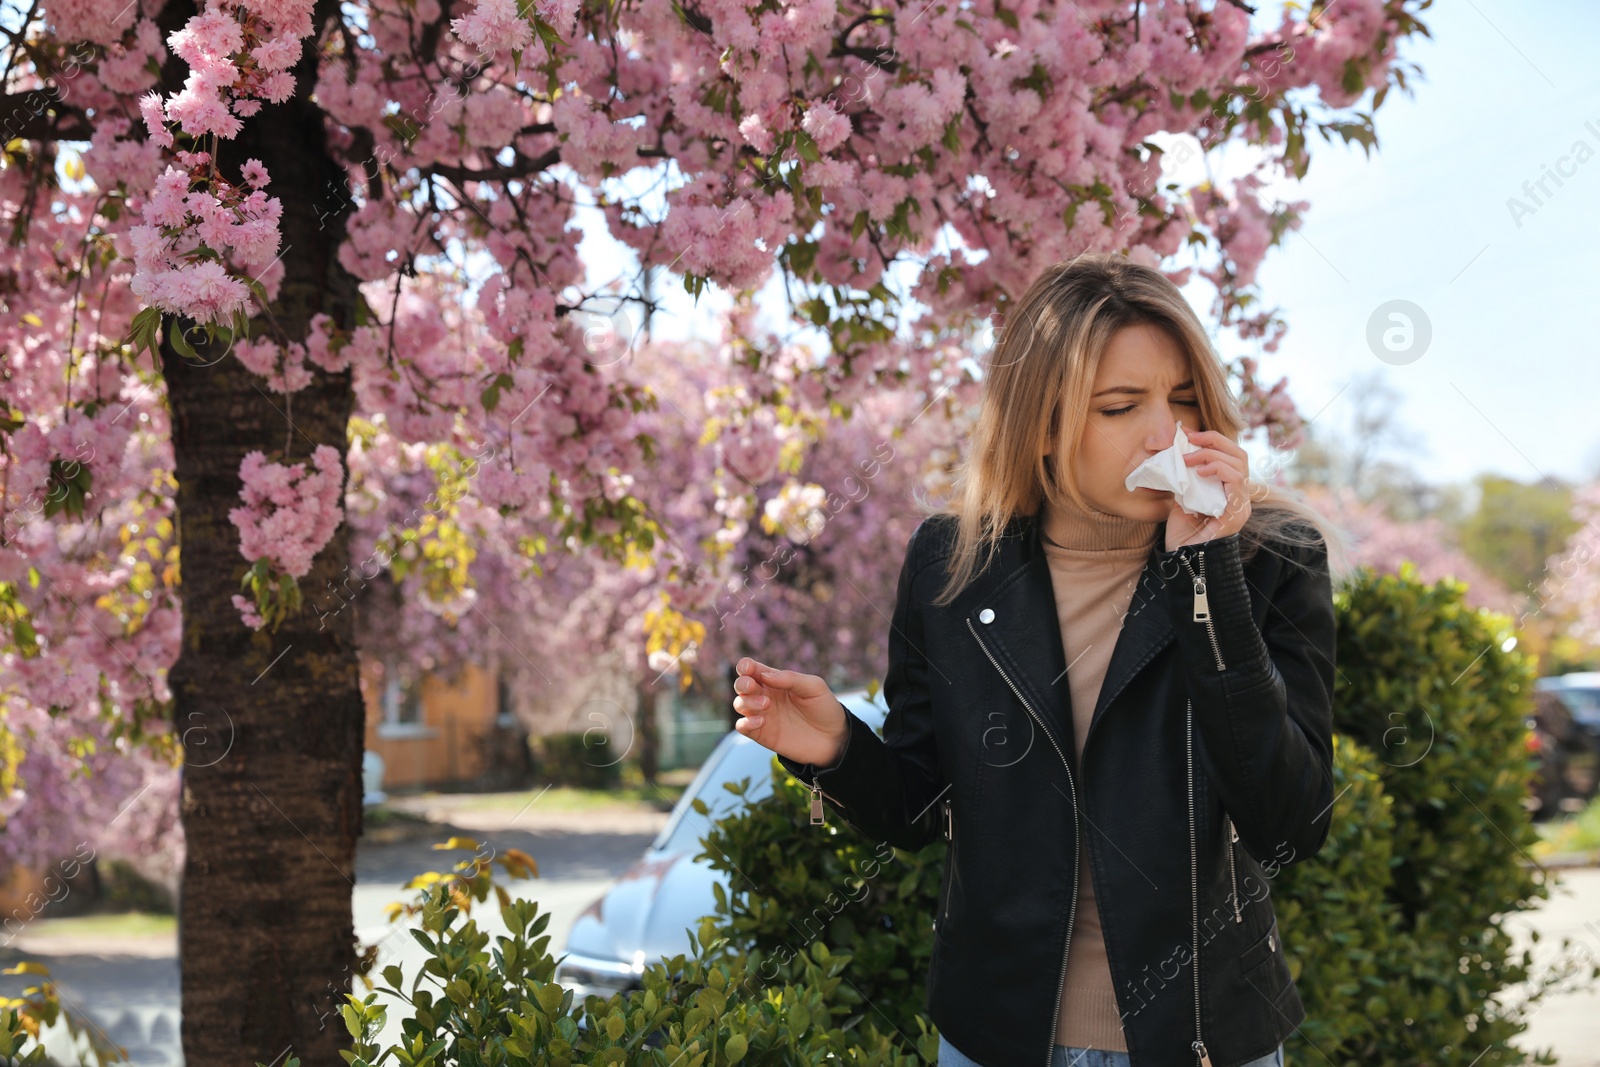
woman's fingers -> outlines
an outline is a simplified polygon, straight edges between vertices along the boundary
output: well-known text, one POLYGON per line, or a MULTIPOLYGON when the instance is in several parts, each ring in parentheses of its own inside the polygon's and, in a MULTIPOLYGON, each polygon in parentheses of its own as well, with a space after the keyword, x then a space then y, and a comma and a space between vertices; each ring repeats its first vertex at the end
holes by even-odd
POLYGON ((760 667, 755 661, 746 659, 739 662, 739 674, 735 679, 733 685, 736 694, 735 707, 743 710, 747 707, 755 708, 771 702, 761 690, 761 685, 749 672, 760 667))
POLYGON ((1222 477, 1224 471, 1236 473, 1240 478, 1248 478, 1248 455, 1239 444, 1214 431, 1204 431, 1189 435, 1200 447, 1184 455, 1184 463, 1194 469, 1222 477))
POLYGON ((780 670, 768 667, 763 667, 756 673, 757 680, 763 685, 772 689, 787 690, 794 688, 802 676, 796 672, 788 670, 780 670))
POLYGON ((782 671, 749 657, 741 657, 736 666, 736 671, 741 676, 759 677, 763 675, 791 673, 782 671))
POLYGON ((1243 459, 1247 454, 1243 447, 1236 442, 1217 431, 1206 430, 1190 432, 1185 434, 1191 442, 1199 445, 1203 449, 1209 447, 1215 450, 1225 452, 1243 459))
POLYGON ((740 707, 759 708, 770 705, 770 698, 762 686, 755 678, 748 675, 741 675, 734 680, 734 688, 736 693, 735 704, 740 707))
POLYGON ((735 687, 737 692, 752 692, 762 687, 781 690, 793 689, 806 676, 794 671, 774 668, 744 656, 737 665, 737 672, 740 677, 735 680, 735 687), (752 680, 741 689, 740 683, 747 677, 752 680))
POLYGON ((1215 465, 1224 465, 1237 469, 1243 465, 1245 458, 1214 448, 1199 448, 1194 451, 1184 455, 1184 462, 1191 467, 1209 463, 1215 465))
POLYGON ((813 677, 796 671, 773 668, 745 656, 736 664, 737 676, 734 681, 735 696, 734 706, 743 716, 753 716, 760 722, 760 713, 771 710, 774 706, 774 693, 791 693, 790 699, 801 699, 808 695, 805 691, 805 684, 813 677))

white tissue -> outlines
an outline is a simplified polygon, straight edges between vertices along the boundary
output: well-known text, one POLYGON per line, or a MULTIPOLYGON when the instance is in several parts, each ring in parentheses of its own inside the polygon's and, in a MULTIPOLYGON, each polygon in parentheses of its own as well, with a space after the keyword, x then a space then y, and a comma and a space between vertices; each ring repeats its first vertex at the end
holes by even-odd
POLYGON ((1150 457, 1126 477, 1125 487, 1130 491, 1142 486, 1174 493, 1179 504, 1188 512, 1218 517, 1226 510, 1227 498, 1225 487, 1219 478, 1198 475, 1183 462, 1183 455, 1198 450, 1199 446, 1190 444, 1180 421, 1177 425, 1173 445, 1150 457))

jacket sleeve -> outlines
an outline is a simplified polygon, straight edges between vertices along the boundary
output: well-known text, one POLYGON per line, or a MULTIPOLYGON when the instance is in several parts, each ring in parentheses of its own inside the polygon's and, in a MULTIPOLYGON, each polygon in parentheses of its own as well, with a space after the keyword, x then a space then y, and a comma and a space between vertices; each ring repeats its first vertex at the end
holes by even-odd
POLYGON ((1160 564, 1166 587, 1203 764, 1247 851, 1260 862, 1285 866, 1311 858, 1322 848, 1330 829, 1333 799, 1332 756, 1332 700, 1335 672, 1335 619, 1325 543, 1289 550, 1272 589, 1255 591, 1269 597, 1264 623, 1258 627, 1253 616, 1249 584, 1241 562, 1239 533, 1162 552, 1160 564), (1210 622, 1196 619, 1200 588, 1209 607, 1210 622))
POLYGON ((920 850, 941 835, 937 802, 944 790, 938 756, 929 689, 929 670, 920 611, 912 589, 920 566, 917 543, 927 524, 927 519, 912 533, 897 584, 896 602, 891 620, 883 692, 888 708, 881 739, 863 720, 845 710, 850 733, 834 765, 824 768, 778 756, 780 763, 800 781, 817 786, 844 819, 865 836, 910 851, 920 850))

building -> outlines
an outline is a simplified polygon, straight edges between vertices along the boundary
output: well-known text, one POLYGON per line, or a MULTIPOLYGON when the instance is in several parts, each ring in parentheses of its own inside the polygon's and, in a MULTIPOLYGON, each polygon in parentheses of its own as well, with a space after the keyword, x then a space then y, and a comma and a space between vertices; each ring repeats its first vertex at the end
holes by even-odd
POLYGON ((424 672, 417 683, 406 682, 398 671, 362 656, 361 684, 366 706, 366 747, 384 760, 383 791, 482 787, 514 789, 529 787, 528 734, 582 733, 598 761, 638 760, 645 733, 636 729, 641 706, 654 718, 659 770, 698 766, 730 726, 727 707, 703 696, 679 694, 674 672, 643 687, 654 695, 646 701, 620 656, 599 658, 582 676, 564 687, 552 689, 533 667, 516 670, 469 664, 455 680, 424 672))
POLYGON ((403 682, 397 670, 386 670, 382 663, 362 657, 361 686, 366 707, 366 748, 384 759, 383 789, 390 790, 457 787, 472 783, 522 785, 517 775, 526 767, 526 734, 515 713, 511 676, 506 672, 469 663, 455 680, 427 673, 414 683, 403 682))

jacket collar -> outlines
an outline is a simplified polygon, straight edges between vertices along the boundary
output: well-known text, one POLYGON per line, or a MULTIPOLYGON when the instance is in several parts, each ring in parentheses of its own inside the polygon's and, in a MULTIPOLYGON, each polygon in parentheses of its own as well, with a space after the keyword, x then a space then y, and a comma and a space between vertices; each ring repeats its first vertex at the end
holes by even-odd
MULTIPOLYGON (((968 613, 973 629, 1001 662, 1005 670, 1056 736, 1066 741, 1074 737, 1073 717, 1059 620, 1048 563, 1041 544, 1042 507, 1032 515, 1016 517, 1008 526, 990 575, 968 613), (983 623, 985 610, 994 613, 983 623)), ((1098 695, 1085 743, 1112 700, 1176 636, 1164 598, 1165 581, 1158 570, 1165 537, 1162 530, 1155 540, 1129 604, 1098 695)))

